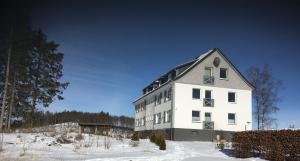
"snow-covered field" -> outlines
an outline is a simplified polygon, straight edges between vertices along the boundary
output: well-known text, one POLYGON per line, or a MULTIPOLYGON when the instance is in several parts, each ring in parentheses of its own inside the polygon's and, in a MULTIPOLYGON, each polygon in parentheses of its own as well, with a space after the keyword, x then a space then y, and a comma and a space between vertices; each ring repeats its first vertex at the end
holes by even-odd
POLYGON ((193 161, 203 160, 204 161, 220 161, 224 160, 228 161, 235 160, 262 160, 257 158, 239 159, 229 156, 217 149, 215 144, 210 142, 187 142, 167 141, 167 150, 163 151, 159 150, 157 146, 146 139, 140 140, 137 147, 132 146, 130 139, 126 139, 118 140, 114 138, 88 134, 83 134, 84 139, 77 141, 74 136, 79 135, 75 132, 65 133, 64 136, 73 143, 63 144, 58 142, 56 138, 60 138, 61 134, 47 132, 42 133, 8 133, 3 135, 4 139, 3 150, 0 154, 0 161, 54 161, 121 161, 125 160, 130 161, 146 160, 153 161, 167 160, 172 161, 180 160, 193 161), (107 143, 111 142, 111 145, 109 149, 105 149, 105 138, 107 143))

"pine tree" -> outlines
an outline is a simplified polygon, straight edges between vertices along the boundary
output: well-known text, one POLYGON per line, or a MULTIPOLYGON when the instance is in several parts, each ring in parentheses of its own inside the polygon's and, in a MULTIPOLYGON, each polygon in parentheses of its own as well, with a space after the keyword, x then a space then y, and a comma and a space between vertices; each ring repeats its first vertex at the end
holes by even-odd
POLYGON ((63 67, 62 64, 63 54, 56 51, 59 45, 52 41, 48 41, 46 35, 41 31, 37 31, 33 33, 32 37, 33 39, 32 44, 32 48, 30 54, 31 62, 28 73, 29 75, 29 79, 28 86, 30 90, 31 96, 29 104, 30 109, 28 114, 27 120, 29 120, 29 125, 32 126, 34 119, 34 113, 37 109, 37 105, 40 104, 44 106, 44 107, 48 107, 54 100, 56 97, 59 101, 63 99, 62 95, 63 91, 67 87, 69 83, 64 83, 60 82, 60 79, 63 75, 62 71, 63 67))

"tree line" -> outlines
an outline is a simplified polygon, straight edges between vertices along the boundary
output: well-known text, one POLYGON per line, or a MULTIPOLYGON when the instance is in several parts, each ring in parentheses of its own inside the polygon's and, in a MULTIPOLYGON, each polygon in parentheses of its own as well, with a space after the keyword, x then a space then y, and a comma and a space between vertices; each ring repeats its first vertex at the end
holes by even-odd
MULTIPOLYGON (((52 112, 46 111, 47 112, 40 111, 38 111, 34 113, 34 121, 32 126, 35 127, 51 125, 63 123, 67 122, 86 123, 98 123, 111 124, 117 126, 132 128, 134 127, 134 119, 130 117, 124 116, 114 116, 102 111, 98 113, 85 112, 75 111, 52 112)), ((15 125, 17 126, 15 127, 28 127, 29 124, 26 122, 21 122, 21 121, 15 125)), ((29 120, 24 120, 27 121, 29 120)))
POLYGON ((12 124, 13 118, 21 118, 27 122, 29 126, 33 126, 35 118, 40 106, 47 107, 56 99, 61 100, 63 99, 62 94, 67 87, 69 83, 60 80, 63 75, 63 68, 62 63, 64 54, 58 51, 58 44, 53 41, 49 41, 46 34, 42 31, 32 29, 30 19, 30 10, 26 7, 18 7, 6 6, 10 9, 2 11, 1 18, 2 22, 0 28, 0 108, 0 132, 3 129, 10 129, 12 124))

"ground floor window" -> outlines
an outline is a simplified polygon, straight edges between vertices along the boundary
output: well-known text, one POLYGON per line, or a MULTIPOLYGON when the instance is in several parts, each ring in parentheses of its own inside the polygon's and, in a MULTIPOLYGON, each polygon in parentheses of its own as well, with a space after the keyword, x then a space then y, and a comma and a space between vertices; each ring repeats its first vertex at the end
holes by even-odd
POLYGON ((200 111, 192 111, 192 122, 200 122, 200 111))
POLYGON ((236 114, 234 113, 228 113, 228 124, 236 124, 236 114))
POLYGON ((161 113, 158 113, 154 115, 154 123, 156 124, 160 124, 161 122, 161 113))
POLYGON ((164 114, 164 122, 166 123, 170 122, 171 118, 171 110, 167 111, 165 111, 164 114))

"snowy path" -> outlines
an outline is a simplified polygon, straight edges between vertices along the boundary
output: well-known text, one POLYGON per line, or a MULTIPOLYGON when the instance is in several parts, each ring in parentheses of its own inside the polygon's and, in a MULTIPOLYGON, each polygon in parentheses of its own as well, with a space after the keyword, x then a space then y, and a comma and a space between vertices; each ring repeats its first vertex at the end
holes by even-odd
MULTIPOLYGON (((109 150, 105 150, 103 144, 104 140, 104 136, 89 135, 85 135, 85 139, 80 142, 68 144, 54 145, 48 146, 48 144, 56 140, 56 139, 41 133, 37 134, 25 134, 23 133, 19 134, 13 133, 15 134, 4 134, 4 151, 0 153, 0 161, 78 161, 131 161, 182 161, 180 160, 189 161, 196 161, 200 160, 211 161, 222 161, 224 160, 229 161, 240 160, 249 161, 262 160, 257 158, 241 159, 237 159, 226 155, 215 148, 215 144, 208 142, 187 142, 167 141, 167 150, 163 151, 160 151, 157 146, 147 140, 140 140, 139 147, 133 147, 129 144, 130 140, 126 139, 119 141, 112 138, 112 145, 109 150), (75 147, 80 144, 82 146, 76 149, 75 147), (86 144, 92 145, 88 147, 85 147, 86 144)), ((73 138, 76 134, 69 134, 73 138)))

